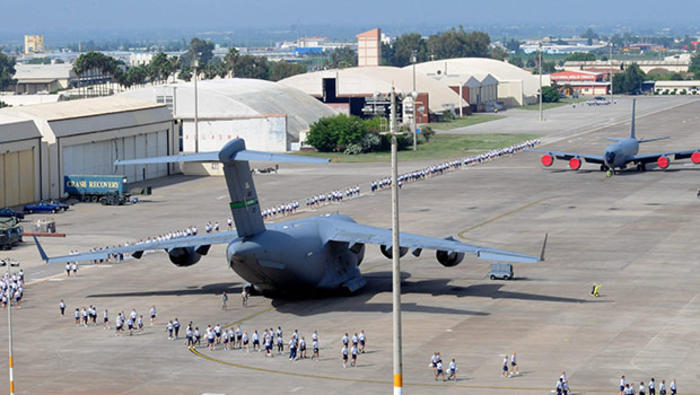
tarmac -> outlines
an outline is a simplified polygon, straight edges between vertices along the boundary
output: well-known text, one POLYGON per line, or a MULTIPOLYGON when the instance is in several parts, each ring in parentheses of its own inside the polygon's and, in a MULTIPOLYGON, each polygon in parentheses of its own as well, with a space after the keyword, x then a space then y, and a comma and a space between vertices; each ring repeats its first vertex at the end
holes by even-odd
MULTIPOLYGON (((700 267, 698 170, 690 161, 673 162, 668 170, 625 171, 609 179, 592 164, 572 172, 563 160, 544 170, 536 153, 519 154, 404 186, 400 192, 401 230, 437 237, 453 235, 466 242, 538 255, 545 232, 549 234, 545 263, 515 265, 515 281, 489 280, 489 262, 468 257, 457 267, 443 268, 428 250, 419 259, 407 254, 401 261, 403 284, 404 393, 549 394, 564 370, 574 394, 616 393, 621 374, 633 383, 677 379, 680 394, 698 393, 700 375, 692 369, 700 363, 700 267), (445 361, 457 358, 458 382, 435 381, 428 363, 434 351, 440 351, 445 361), (501 377, 501 360, 516 351, 521 373, 511 378, 501 377), (594 282, 602 285, 598 299, 589 295, 594 282)), ((20 394, 112 394, 135 393, 201 394, 306 393, 315 394, 388 393, 392 385, 391 293, 391 261, 380 254, 378 247, 369 246, 361 268, 369 284, 354 296, 296 300, 252 296, 245 308, 238 298, 243 281, 225 265, 224 246, 216 246, 197 264, 187 268, 174 267, 163 252, 146 255, 141 260, 81 267, 77 276, 65 277, 62 265, 43 265, 31 241, 0 256, 20 259, 29 283, 20 309, 13 309, 15 387, 20 394), (249 332, 282 325, 286 340, 295 328, 309 341, 314 329, 320 332, 321 360, 290 361, 284 354, 267 359, 260 352, 187 350, 181 334, 190 320, 202 330, 209 324, 238 325, 249 332), (114 334, 114 330, 74 325, 73 309, 95 304, 99 322, 107 308, 113 325, 116 312, 136 310, 145 317, 146 327, 132 336, 114 334), (363 330, 368 334, 368 353, 360 355, 358 367, 343 369, 340 360, 341 336, 363 330), (165 324, 176 316, 183 326, 179 341, 168 341, 165 324), (152 304, 158 308, 158 321, 151 327, 146 313, 152 304), (219 296, 224 289, 230 296, 228 308, 223 311, 219 296), (68 304, 65 318, 57 313, 60 298, 68 304)), ((175 176, 153 181, 153 194, 134 206, 106 207, 83 202, 54 217, 67 238, 48 238, 41 242, 50 255, 120 243, 195 225, 201 230, 208 220, 218 220, 224 229, 228 215, 225 184, 221 178, 175 176)), ((389 174, 388 163, 283 166, 278 174, 254 176, 263 207, 295 200, 332 189, 361 184, 363 196, 310 211, 303 210, 293 218, 340 211, 363 223, 381 227, 391 227, 390 191, 369 193, 369 181, 389 174)), ((537 122, 537 111, 508 110, 504 119, 458 130, 462 133, 508 132, 541 133, 546 147, 600 154, 608 143, 604 136, 625 137, 629 132, 630 99, 623 97, 610 107, 562 107, 546 111, 544 125, 537 122)), ((700 101, 696 98, 645 97, 638 100, 637 136, 648 138, 670 135, 671 139, 642 145, 641 153, 700 147, 700 101)), ((0 313, 0 344, 7 343, 6 316, 0 313)), ((402 162, 401 170, 418 169, 432 162, 402 162)), ((4 357, 0 369, 8 369, 4 357)))

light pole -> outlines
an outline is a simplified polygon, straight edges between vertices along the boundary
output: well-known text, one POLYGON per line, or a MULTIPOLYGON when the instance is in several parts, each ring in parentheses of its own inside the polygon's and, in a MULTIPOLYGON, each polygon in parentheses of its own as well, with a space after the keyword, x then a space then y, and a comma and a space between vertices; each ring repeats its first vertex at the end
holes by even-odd
POLYGON ((392 291, 393 319, 393 373, 394 395, 402 395, 402 351, 401 296, 400 252, 399 229, 398 185, 397 143, 395 98, 395 92, 393 86, 390 96, 390 117, 392 184, 392 245, 391 249, 392 259, 392 291))
POLYGON ((613 91, 613 70, 612 53, 613 45, 612 40, 609 44, 610 48, 609 62, 610 78, 610 103, 612 104, 614 100, 613 91))
POLYGON ((415 109, 417 97, 416 86, 416 71, 417 51, 413 50, 411 55, 412 69, 413 74, 412 77, 412 91, 411 96, 413 99, 413 108, 412 113, 411 124, 413 139, 413 151, 417 151, 417 137, 416 124, 417 122, 416 117, 416 113, 415 109))
POLYGON ((539 92, 539 121, 542 122, 543 120, 543 95, 542 72, 542 42, 540 42, 539 45, 539 87, 540 85, 539 92))
POLYGON ((199 54, 198 52, 193 60, 194 76, 194 117, 195 139, 195 152, 199 152, 199 143, 198 122, 198 101, 197 78, 197 70, 199 63, 199 54))
MULTIPOLYGON (((10 287, 8 286, 6 291, 8 300, 8 305, 7 309, 8 315, 8 331, 9 365, 9 373, 10 395, 14 395, 15 391, 14 390, 13 357, 12 327, 11 315, 12 295, 10 295, 10 287)), ((19 262, 9 260, 0 260, 0 266, 7 266, 7 276, 8 282, 11 277, 11 272, 10 270, 12 266, 19 267, 19 262)))

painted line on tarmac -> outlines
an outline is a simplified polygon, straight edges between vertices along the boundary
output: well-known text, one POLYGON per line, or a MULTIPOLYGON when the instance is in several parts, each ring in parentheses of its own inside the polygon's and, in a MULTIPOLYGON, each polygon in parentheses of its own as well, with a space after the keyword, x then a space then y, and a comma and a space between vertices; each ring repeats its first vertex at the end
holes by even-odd
POLYGON ((538 200, 531 202, 525 205, 504 213, 480 223, 467 228, 463 230, 458 233, 458 237, 462 239, 466 239, 465 234, 473 230, 493 222, 531 207, 536 205, 549 198, 543 198, 538 200))

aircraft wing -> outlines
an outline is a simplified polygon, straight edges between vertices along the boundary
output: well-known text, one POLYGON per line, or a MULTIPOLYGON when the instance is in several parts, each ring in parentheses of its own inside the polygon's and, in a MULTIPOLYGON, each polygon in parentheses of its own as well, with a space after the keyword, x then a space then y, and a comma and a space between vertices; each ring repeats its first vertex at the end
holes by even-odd
POLYGON ((530 149, 526 151, 533 152, 538 152, 548 154, 558 159, 563 160, 569 160, 576 157, 583 158, 587 162, 591 163, 604 164, 604 159, 602 155, 595 155, 569 152, 555 151, 539 149, 530 149))
MULTIPOLYGON (((544 246, 540 257, 502 250, 462 243, 451 238, 442 239, 401 232, 399 238, 401 247, 408 247, 414 252, 424 249, 428 249, 470 254, 482 259, 523 263, 536 263, 543 260, 544 246)), ((350 222, 330 220, 331 226, 325 230, 326 241, 346 242, 352 244, 359 243, 392 246, 392 230, 384 229, 350 222)))
POLYGON ((143 252, 153 250, 167 250, 180 247, 193 247, 208 246, 214 244, 226 244, 238 237, 236 231, 232 231, 216 232, 185 237, 175 238, 169 240, 145 242, 131 245, 97 250, 68 255, 48 257, 35 235, 34 239, 42 259, 47 263, 61 263, 81 261, 90 261, 100 259, 105 259, 112 254, 130 254, 136 258, 140 258, 143 252))
POLYGON ((668 157, 673 156, 674 160, 687 159, 691 157, 694 153, 700 151, 700 149, 694 149, 690 150, 672 151, 667 152, 657 153, 652 153, 632 156, 629 160, 630 162, 641 163, 649 163, 656 162, 660 156, 666 156, 668 157))

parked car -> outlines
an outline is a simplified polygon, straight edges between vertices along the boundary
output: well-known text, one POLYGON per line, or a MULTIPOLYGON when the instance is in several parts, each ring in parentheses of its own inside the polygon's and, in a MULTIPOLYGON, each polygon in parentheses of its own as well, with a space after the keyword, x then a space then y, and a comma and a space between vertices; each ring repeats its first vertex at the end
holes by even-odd
POLYGON ((0 217, 9 217, 13 218, 22 219, 24 218, 24 213, 15 211, 11 209, 7 208, 3 208, 1 209, 0 210, 0 217))
POLYGON ((67 203, 57 200, 51 200, 47 202, 49 203, 58 206, 63 210, 66 211, 70 208, 70 205, 67 203))
POLYGON ((55 213, 59 212, 62 208, 59 206, 51 203, 47 201, 42 201, 37 204, 30 204, 24 206, 24 213, 44 212, 48 212, 55 213))
POLYGON ((513 279, 514 274, 513 272, 513 268, 511 264, 495 263, 491 265, 491 270, 489 273, 489 278, 492 280, 499 279, 503 279, 508 280, 513 279))
POLYGON ((21 226, 14 226, 8 228, 0 229, 0 249, 9 250, 14 246, 22 242, 22 238, 23 230, 21 226))
POLYGON ((493 112, 497 113, 502 111, 506 109, 504 106, 497 102, 491 102, 486 104, 486 112, 493 112))
POLYGON ((593 100, 587 102, 588 105, 608 105, 612 103, 606 98, 601 96, 595 96, 593 99, 593 100))

